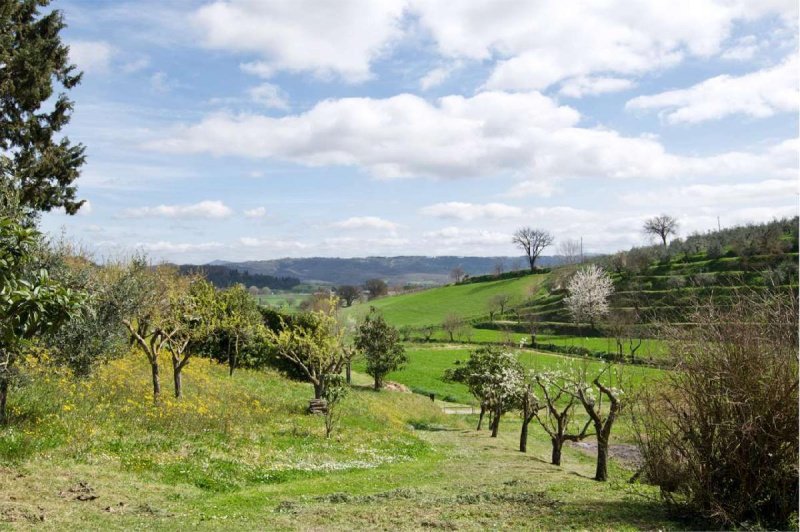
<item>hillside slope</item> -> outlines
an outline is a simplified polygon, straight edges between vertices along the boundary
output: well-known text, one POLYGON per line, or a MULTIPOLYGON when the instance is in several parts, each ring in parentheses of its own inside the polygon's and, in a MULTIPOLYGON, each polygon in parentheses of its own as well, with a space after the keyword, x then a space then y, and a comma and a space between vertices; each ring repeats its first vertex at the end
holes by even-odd
POLYGON ((503 293, 510 297, 509 307, 520 304, 530 297, 532 293, 536 293, 547 278, 547 274, 533 274, 518 278, 483 282, 451 285, 416 292, 381 298, 345 309, 345 315, 357 315, 367 312, 371 306, 381 310, 387 321, 398 327, 405 326, 419 327, 429 325, 439 326, 448 314, 454 314, 464 319, 471 320, 485 315, 488 311, 492 298, 503 293))

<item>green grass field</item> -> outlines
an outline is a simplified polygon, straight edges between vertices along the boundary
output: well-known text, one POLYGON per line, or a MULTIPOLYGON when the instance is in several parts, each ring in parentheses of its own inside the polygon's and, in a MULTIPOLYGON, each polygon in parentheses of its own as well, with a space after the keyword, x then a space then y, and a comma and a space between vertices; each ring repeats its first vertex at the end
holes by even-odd
MULTIPOLYGON (((11 397, 12 424, 0 429, 0 528, 208 530, 297 529, 412 529, 563 528, 619 530, 672 529, 687 526, 669 519, 651 487, 625 483, 633 471, 612 459, 608 484, 591 481, 595 459, 586 451, 568 446, 561 468, 548 465, 549 443, 543 432, 535 429, 530 434, 528 455, 517 452, 519 422, 513 413, 506 416, 498 439, 472 429, 475 417, 445 416, 434 403, 419 395, 355 388, 343 403, 341 425, 333 439, 324 439, 321 417, 304 414, 311 386, 286 380, 274 373, 241 370, 229 378, 225 368, 206 360, 193 360, 185 371, 185 396, 181 401, 165 396, 160 406, 152 405, 147 364, 138 353, 110 363, 89 379, 77 380, 36 365, 23 368, 23 384, 11 397)), ((421 350, 413 354, 416 361, 435 358, 421 350)), ((458 350, 436 359, 441 366, 458 350)), ((356 382, 368 382, 365 376, 356 374, 356 382)))
POLYGON ((538 274, 520 278, 471 284, 453 285, 435 288, 413 293, 381 298, 366 303, 358 304, 344 310, 345 315, 360 315, 366 313, 371 305, 381 310, 388 322, 398 327, 407 325, 416 327, 426 325, 440 325, 448 314, 453 313, 465 319, 480 317, 488 313, 488 305, 491 298, 499 294, 509 294, 512 298, 511 304, 520 304, 538 286, 545 280, 547 274, 538 274))
MULTIPOLYGON (((463 384, 443 381, 444 370, 454 367, 457 361, 465 361, 475 346, 466 345, 456 346, 443 344, 437 346, 409 344, 406 349, 409 359, 408 364, 402 369, 389 374, 386 379, 404 384, 417 393, 427 395, 433 392, 437 398, 446 401, 464 404, 476 404, 475 400, 463 384)), ((585 363, 589 372, 599 373, 604 363, 593 359, 582 359, 562 356, 526 349, 515 349, 523 366, 530 369, 542 371, 560 369, 571 371, 579 370, 585 363)), ((638 366, 627 366, 622 366, 623 378, 634 387, 642 386, 649 380, 657 379, 663 374, 662 370, 638 366)), ((363 361, 355 365, 356 370, 364 370, 363 361)))

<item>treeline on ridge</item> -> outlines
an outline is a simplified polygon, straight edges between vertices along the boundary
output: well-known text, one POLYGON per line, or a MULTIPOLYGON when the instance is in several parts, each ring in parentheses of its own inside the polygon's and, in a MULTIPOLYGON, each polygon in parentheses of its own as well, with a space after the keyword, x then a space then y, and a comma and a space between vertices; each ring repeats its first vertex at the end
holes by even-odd
POLYGON ((181 274, 199 274, 203 276, 217 288, 228 288, 240 284, 248 287, 255 286, 259 288, 267 287, 271 289, 289 290, 300 284, 300 279, 293 277, 281 277, 247 272, 221 265, 180 265, 178 267, 181 274))

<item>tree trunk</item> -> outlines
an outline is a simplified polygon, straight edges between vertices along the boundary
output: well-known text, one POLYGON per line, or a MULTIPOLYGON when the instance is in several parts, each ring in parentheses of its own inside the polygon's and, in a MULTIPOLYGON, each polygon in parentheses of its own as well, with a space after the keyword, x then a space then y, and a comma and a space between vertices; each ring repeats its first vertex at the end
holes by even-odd
POLYGON ((346 365, 346 382, 347 384, 351 384, 351 363, 349 360, 346 365))
POLYGON ((485 412, 486 410, 484 405, 481 405, 480 414, 479 413, 479 418, 476 430, 480 431, 485 412))
POLYGON ((551 464, 559 466, 561 465, 561 457, 563 444, 563 440, 559 438, 551 438, 552 449, 551 460, 551 464))
POLYGON ((597 463, 595 480, 600 481, 606 481, 608 476, 607 470, 608 450, 608 439, 603 437, 598 433, 597 442, 597 463))
POLYGON ((176 398, 182 398, 182 368, 179 366, 175 366, 173 375, 174 379, 174 392, 176 398))
POLYGON ((519 451, 522 452, 527 452, 528 427, 530 419, 527 415, 522 419, 522 424, 520 436, 519 451))
POLYGON ((6 374, 5 376, 0 377, 0 425, 5 425, 8 423, 7 410, 7 401, 9 386, 9 378, 6 374))
POLYGON ((375 391, 379 391, 382 387, 382 381, 378 375, 374 376, 374 389, 375 391))
POLYGON ((157 362, 151 362, 153 393, 154 402, 158 402, 160 395, 161 391, 159 370, 159 366, 157 362))
POLYGON ((492 432, 491 436, 492 438, 496 438, 498 434, 499 430, 499 426, 500 420, 501 415, 500 412, 495 411, 492 427, 492 432))
POLYGON ((321 382, 313 383, 314 389, 314 398, 317 399, 322 399, 324 391, 324 384, 320 381, 321 382))

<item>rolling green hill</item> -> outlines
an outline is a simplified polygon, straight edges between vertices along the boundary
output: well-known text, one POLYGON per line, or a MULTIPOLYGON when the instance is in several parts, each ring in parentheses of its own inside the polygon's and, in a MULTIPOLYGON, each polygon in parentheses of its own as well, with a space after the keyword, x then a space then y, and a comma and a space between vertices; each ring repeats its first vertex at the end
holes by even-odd
POLYGON ((428 325, 440 325, 449 313, 471 321, 487 314, 490 300, 498 294, 508 294, 511 298, 509 306, 520 305, 540 288, 548 274, 532 274, 520 278, 492 281, 451 285, 401 295, 386 297, 355 305, 345 310, 346 315, 359 315, 368 311, 369 307, 373 306, 380 310, 388 321, 397 327, 406 326, 418 327, 428 325))

